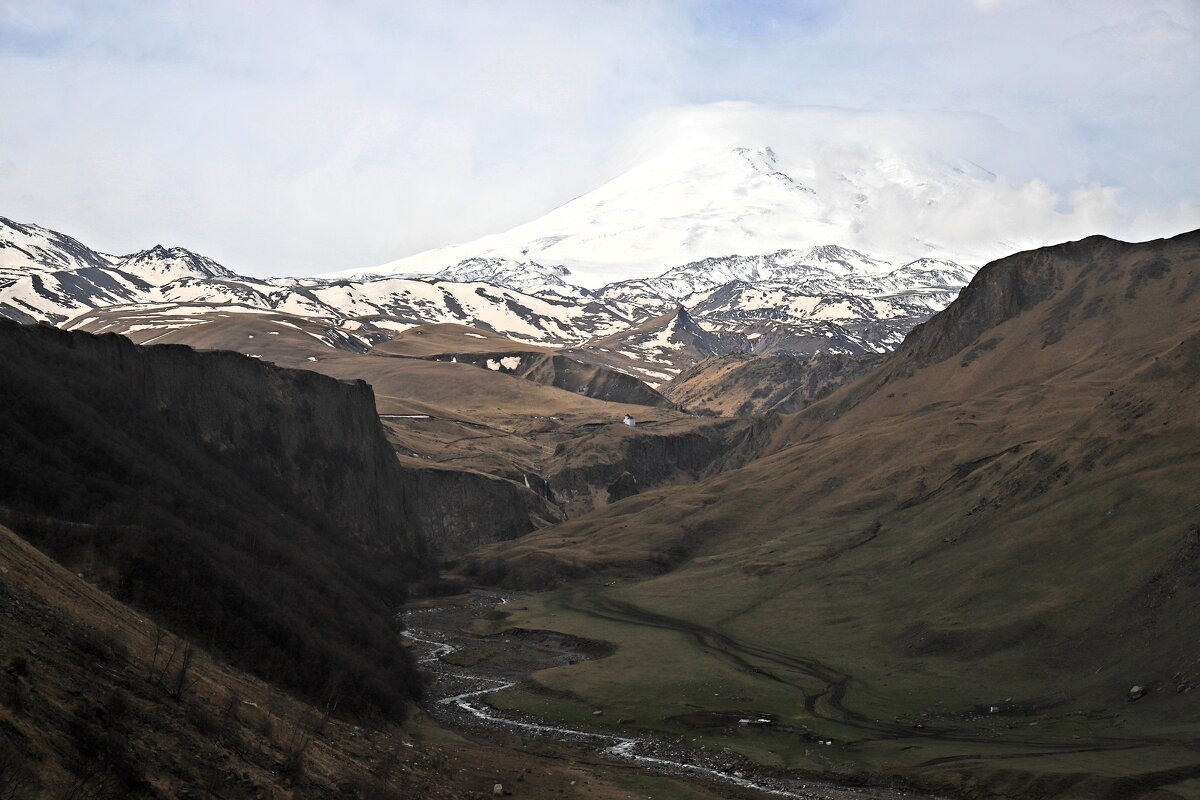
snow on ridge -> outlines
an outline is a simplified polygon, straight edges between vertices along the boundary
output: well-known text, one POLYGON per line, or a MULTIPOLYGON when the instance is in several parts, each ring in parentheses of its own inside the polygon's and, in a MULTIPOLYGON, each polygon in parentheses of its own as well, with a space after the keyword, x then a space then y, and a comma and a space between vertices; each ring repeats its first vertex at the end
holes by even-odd
MULTIPOLYGON (((107 256, 55 231, 0 219, 0 314, 27 321, 41 319, 62 323, 96 309, 112 307, 168 315, 171 307, 223 308, 230 313, 280 313, 321 320, 357 321, 391 330, 444 321, 473 326, 524 342, 555 346, 578 345, 627 331, 681 306, 693 314, 694 335, 720 334, 733 341, 750 326, 791 326, 794 336, 838 340, 828 346, 859 347, 893 341, 898 331, 949 303, 975 271, 932 243, 864 233, 862 225, 883 201, 947 203, 989 178, 942 163, 861 148, 850 155, 836 147, 811 153, 778 151, 763 143, 709 142, 669 149, 540 218, 477 241, 433 250, 376 268, 299 278, 258 279, 240 276, 208 258, 181 248, 158 246, 125 256, 107 256), (593 278, 619 270, 647 275, 590 288, 593 278)), ((653 358, 685 350, 669 331, 659 331, 653 358)), ((772 338, 757 329, 756 343, 772 338)))

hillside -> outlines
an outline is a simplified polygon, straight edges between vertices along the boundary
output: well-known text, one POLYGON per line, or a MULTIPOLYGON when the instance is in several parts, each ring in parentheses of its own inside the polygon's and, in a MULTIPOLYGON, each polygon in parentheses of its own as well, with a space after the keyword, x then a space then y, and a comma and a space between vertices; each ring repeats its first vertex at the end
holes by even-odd
POLYGON ((0 507, 9 526, 78 572, 92 576, 109 591, 244 668, 311 699, 338 686, 344 711, 400 715, 407 700, 419 691, 414 669, 395 637, 394 609, 405 597, 407 583, 429 574, 429 547, 404 476, 376 418, 372 391, 363 383, 343 383, 309 372, 282 370, 233 353, 198 353, 182 346, 140 348, 117 336, 98 337, 0 321, 0 507))
POLYGON ((885 359, 882 355, 857 355, 818 353, 808 357, 782 354, 762 356, 745 354, 721 356, 708 359, 685 370, 661 388, 664 396, 692 413, 726 416, 761 414, 769 412, 793 413, 818 400, 869 371, 885 359))
POLYGON ((665 778, 635 775, 610 765, 565 763, 560 755, 539 756, 514 748, 468 741, 440 728, 421 713, 399 725, 370 722, 364 726, 340 719, 331 694, 310 705, 192 645, 45 556, 7 528, 0 526, 0 739, 0 796, 17 800, 83 797, 105 800, 198 797, 234 800, 268 797, 341 798, 422 798, 449 800, 490 795, 497 783, 524 796, 625 800, 652 795, 714 800, 718 795, 665 778))
MULTIPOLYGON (((539 675, 544 690, 570 688, 581 703, 652 728, 681 732, 678 716, 695 710, 770 712, 780 728, 756 737, 718 726, 702 735, 768 763, 850 776, 900 779, 933 788, 985 796, 1196 797, 1200 762, 1194 748, 1200 711, 1196 565, 1200 475, 1200 232, 1169 239, 1131 245, 1099 237, 1014 255, 986 266, 952 306, 915 330, 881 367, 781 424, 765 457, 695 486, 645 494, 479 554, 473 568, 512 584, 530 572, 573 579, 571 585, 511 616, 510 623, 605 638, 621 648, 601 671, 590 664, 539 675), (810 731, 835 743, 815 750, 787 731, 810 731), (692 678, 680 683, 670 665, 685 663, 692 678)), ((508 706, 537 708, 536 694, 523 689, 506 695, 508 706)))

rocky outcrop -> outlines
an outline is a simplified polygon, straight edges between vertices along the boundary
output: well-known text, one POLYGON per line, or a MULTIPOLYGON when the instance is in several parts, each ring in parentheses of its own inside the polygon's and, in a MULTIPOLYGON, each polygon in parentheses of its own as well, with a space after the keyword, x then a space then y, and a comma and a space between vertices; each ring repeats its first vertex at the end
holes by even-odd
POLYGON ((1113 264, 1122 251, 1135 246, 1100 236, 1093 236, 1082 240, 1015 254, 990 263, 979 271, 969 285, 962 290, 957 300, 926 323, 916 326, 905 339, 893 361, 910 363, 914 366, 928 365, 949 358, 980 338, 983 333, 1020 314, 1059 292, 1063 287, 1065 276, 1081 265, 1113 264))

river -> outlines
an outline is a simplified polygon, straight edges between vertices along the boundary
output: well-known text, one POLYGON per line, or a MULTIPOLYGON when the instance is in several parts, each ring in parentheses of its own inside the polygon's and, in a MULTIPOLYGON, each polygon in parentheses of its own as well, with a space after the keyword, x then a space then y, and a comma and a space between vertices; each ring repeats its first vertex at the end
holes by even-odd
POLYGON ((636 763, 658 773, 699 778, 708 783, 736 787, 766 796, 817 800, 916 800, 924 796, 893 789, 846 787, 766 774, 746 760, 687 746, 668 737, 642 733, 635 735, 557 725, 547 721, 500 711, 487 703, 486 696, 513 686, 538 669, 567 664, 588 656, 572 645, 571 638, 547 632, 512 631, 485 637, 471 635, 463 630, 471 620, 509 602, 509 597, 477 590, 469 602, 410 609, 405 613, 406 635, 411 641, 420 664, 432 677, 424 707, 432 716, 453 727, 514 732, 536 738, 570 743, 607 757, 636 763), (494 657, 457 665, 447 661, 483 644, 494 657))

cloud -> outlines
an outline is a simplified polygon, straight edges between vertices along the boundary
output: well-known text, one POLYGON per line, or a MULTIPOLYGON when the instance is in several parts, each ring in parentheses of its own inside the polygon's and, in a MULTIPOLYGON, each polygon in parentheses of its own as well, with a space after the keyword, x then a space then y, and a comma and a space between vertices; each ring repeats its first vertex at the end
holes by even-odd
POLYGON ((1126 218, 1160 216, 1196 198, 1200 164, 1189 153, 1200 132, 1197 6, 1187 0, 1175 2, 1018 3, 883 2, 736 3, 528 2, 489 3, 241 2, 203 4, 6 2, 0 18, 0 214, 53 226, 110 250, 128 251, 160 242, 190 246, 238 269, 261 274, 299 274, 380 263, 426 247, 472 238, 528 220, 615 175, 671 109, 731 100, 775 106, 832 106, 902 112, 931 137, 1020 186, 1041 180, 1059 207, 1090 185, 1108 186, 1126 218), (954 135, 937 123, 958 115, 987 121, 988 136, 954 135))

